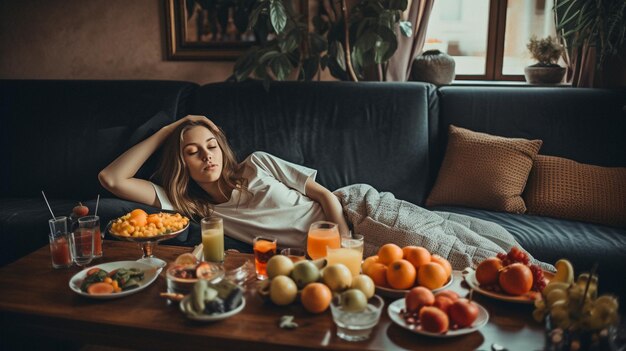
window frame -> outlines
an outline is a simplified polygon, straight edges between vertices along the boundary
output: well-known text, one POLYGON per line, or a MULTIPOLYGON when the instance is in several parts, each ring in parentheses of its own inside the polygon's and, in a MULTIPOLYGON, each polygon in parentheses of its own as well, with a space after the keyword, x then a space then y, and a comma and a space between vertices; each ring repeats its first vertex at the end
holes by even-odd
POLYGON ((502 73, 503 67, 504 44, 506 27, 506 19, 508 4, 508 0, 490 0, 488 25, 487 46, 485 60, 485 74, 479 75, 456 75, 455 80, 470 80, 493 81, 525 81, 524 75, 506 75, 502 73))

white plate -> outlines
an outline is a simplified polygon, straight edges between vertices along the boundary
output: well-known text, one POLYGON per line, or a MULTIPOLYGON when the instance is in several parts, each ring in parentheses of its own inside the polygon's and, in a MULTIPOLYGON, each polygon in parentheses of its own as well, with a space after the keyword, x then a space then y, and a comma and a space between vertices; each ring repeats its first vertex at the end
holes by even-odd
POLYGON ((155 281, 162 269, 136 261, 118 261, 98 265, 86 268, 73 276, 69 282, 70 289, 82 296, 83 296, 95 299, 113 299, 133 294, 144 289, 155 281), (133 268, 139 269, 144 271, 144 276, 143 280, 139 281, 139 285, 137 288, 110 294, 97 294, 93 295, 82 291, 80 287, 88 271, 94 268, 99 268, 109 272, 120 268, 124 268, 128 269, 133 268))
MULTIPOLYGON (((463 272, 465 280, 470 287, 474 290, 483 295, 496 299, 504 301, 519 303, 529 304, 533 304, 534 302, 540 295, 539 292, 531 291, 526 294, 519 296, 515 296, 497 292, 491 291, 481 288, 476 278, 475 274, 475 270, 468 268, 463 272)), ((546 274, 544 271, 544 275, 546 274)))
POLYGON ((218 314, 201 314, 197 315, 193 314, 190 314, 185 311, 184 305, 188 304, 191 297, 192 296, 188 295, 180 301, 179 306, 181 311, 189 319, 197 321, 210 322, 222 320, 230 317, 242 311, 245 306, 245 298, 242 297, 242 300, 239 306, 232 310, 224 313, 218 314))
MULTIPOLYGON (((379 286, 375 286, 376 293, 382 296, 393 298, 404 298, 409 291, 410 290, 401 290, 390 288, 383 287, 379 286)), ((435 293, 446 289, 452 284, 453 280, 453 275, 451 275, 449 280, 442 287, 432 290, 433 293, 435 293)))
POLYGON ((403 298, 395 301, 388 306, 388 314, 391 320, 398 325, 406 329, 419 334, 441 338, 448 338, 468 334, 478 330, 486 324, 489 319, 489 315, 486 309, 479 304, 475 302, 479 310, 478 316, 471 327, 462 328, 455 330, 450 330, 445 333, 435 333, 424 331, 418 326, 407 324, 400 312, 405 309, 405 299, 403 298))

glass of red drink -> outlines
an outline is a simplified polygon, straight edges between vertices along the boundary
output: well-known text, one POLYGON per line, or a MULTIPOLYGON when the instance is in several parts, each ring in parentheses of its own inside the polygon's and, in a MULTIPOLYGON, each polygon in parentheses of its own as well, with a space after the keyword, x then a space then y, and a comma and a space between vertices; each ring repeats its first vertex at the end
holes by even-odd
POLYGON ((85 216, 78 219, 79 230, 88 230, 93 233, 94 237, 93 238, 94 243, 93 244, 93 257, 96 258, 102 257, 103 253, 102 246, 102 235, 101 233, 99 216, 91 215, 89 216, 85 216))
POLYGON ((272 237, 266 236, 256 236, 253 241, 253 248, 255 260, 255 267, 258 280, 263 280, 267 279, 267 272, 266 268, 268 260, 276 254, 277 246, 277 239, 272 237))
POLYGON ((61 216, 49 220, 50 231, 49 236, 49 240, 52 264, 53 268, 65 268, 72 265, 72 260, 69 242, 69 233, 67 233, 67 217, 61 216))

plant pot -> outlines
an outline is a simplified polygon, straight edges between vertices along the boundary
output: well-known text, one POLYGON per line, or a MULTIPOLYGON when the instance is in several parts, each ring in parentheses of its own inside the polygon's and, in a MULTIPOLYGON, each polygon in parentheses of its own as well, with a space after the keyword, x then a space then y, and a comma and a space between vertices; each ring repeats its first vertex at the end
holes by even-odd
POLYGON ((524 70, 526 81, 531 84, 556 84, 561 83, 566 72, 566 68, 558 66, 527 66, 524 70))
POLYGON ((453 58, 447 54, 443 53, 438 50, 429 50, 416 57, 412 65, 411 72, 411 81, 420 81, 432 83, 436 85, 446 85, 451 83, 455 76, 455 62, 453 58))

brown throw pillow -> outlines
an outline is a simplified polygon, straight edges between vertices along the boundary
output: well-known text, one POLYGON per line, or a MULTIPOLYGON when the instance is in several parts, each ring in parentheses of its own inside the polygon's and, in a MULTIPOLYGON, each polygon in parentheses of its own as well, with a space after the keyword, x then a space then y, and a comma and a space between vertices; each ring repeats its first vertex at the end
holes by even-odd
POLYGON ((455 205, 499 211, 518 213, 524 213, 527 209, 521 196, 527 181, 528 176, 533 164, 533 159, 537 154, 542 144, 542 140, 530 140, 518 138, 507 138, 476 132, 450 125, 449 130, 449 139, 444 159, 435 184, 426 202, 426 206, 449 205, 455 205))
POLYGON ((579 163, 568 159, 552 156, 538 155, 535 159, 524 196, 529 213, 553 217, 597 223, 620 227, 626 227, 626 168, 610 167, 604 167, 579 163))

